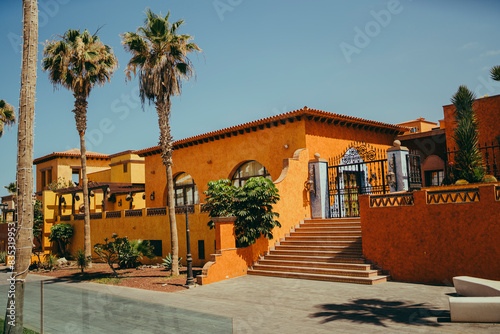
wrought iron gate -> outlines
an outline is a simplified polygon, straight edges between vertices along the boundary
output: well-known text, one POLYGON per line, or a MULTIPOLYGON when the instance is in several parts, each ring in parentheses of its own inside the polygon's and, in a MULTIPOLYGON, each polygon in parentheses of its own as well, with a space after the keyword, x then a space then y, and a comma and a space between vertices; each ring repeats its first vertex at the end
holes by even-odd
POLYGON ((411 153, 407 157, 407 167, 408 183, 409 191, 420 190, 422 187, 421 164, 419 155, 413 152, 409 152, 411 153))
POLYGON ((362 194, 384 194, 390 192, 389 187, 386 181, 387 169, 387 159, 379 159, 386 154, 381 151, 367 149, 365 144, 349 148, 341 158, 337 159, 337 164, 334 165, 335 160, 330 159, 328 170, 329 198, 329 206, 330 217, 334 218, 355 217, 359 217, 359 200, 358 196, 362 194))

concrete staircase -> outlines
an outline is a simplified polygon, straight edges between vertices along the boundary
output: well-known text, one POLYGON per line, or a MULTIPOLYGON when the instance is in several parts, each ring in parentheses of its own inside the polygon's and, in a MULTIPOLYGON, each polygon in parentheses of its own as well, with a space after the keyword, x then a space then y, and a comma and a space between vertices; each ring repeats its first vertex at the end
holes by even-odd
POLYGON ((293 230, 272 249, 248 270, 247 274, 329 281, 368 284, 386 282, 388 276, 382 275, 380 271, 375 269, 363 256, 361 238, 361 226, 359 218, 347 219, 312 219, 304 221, 293 230))

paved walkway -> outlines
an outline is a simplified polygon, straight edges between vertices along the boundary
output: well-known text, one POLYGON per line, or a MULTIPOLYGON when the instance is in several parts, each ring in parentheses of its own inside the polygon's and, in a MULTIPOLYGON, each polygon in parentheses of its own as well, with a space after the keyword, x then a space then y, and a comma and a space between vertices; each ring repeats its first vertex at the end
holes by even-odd
MULTIPOLYGON (((454 294, 454 289, 449 287, 391 282, 370 286, 350 284, 255 276, 246 276, 175 293, 167 293, 90 283, 76 283, 45 280, 45 332, 56 333, 228 333, 370 333, 500 333, 500 324, 473 324, 451 323, 449 317, 448 294, 454 294)), ((35 328, 39 327, 40 280, 46 277, 30 275, 27 298, 30 304, 26 311, 26 322, 35 328)), ((6 273, 1 273, 0 278, 0 305, 6 305, 6 273)))

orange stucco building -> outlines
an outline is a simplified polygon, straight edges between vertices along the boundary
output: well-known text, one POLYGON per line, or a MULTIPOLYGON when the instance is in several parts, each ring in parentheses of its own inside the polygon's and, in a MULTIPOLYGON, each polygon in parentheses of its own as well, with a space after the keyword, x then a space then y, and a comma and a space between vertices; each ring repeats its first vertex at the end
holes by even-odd
MULTIPOLYGON (((253 175, 261 175, 272 179, 280 190, 281 200, 275 209, 280 215, 281 229, 274 230, 275 240, 264 243, 270 247, 302 219, 310 216, 310 206, 305 184, 309 177, 307 163, 317 152, 324 158, 339 156, 351 147, 366 144, 378 152, 384 152, 392 143, 395 137, 407 131, 405 127, 336 114, 305 107, 301 109, 181 140, 174 142, 173 166, 176 194, 176 205, 193 205, 190 217, 191 243, 194 265, 203 265, 215 251, 215 232, 207 227, 208 214, 202 211, 200 205, 204 200, 203 194, 209 181, 225 178, 240 182, 253 175)), ((92 191, 91 204, 91 222, 92 244, 103 241, 114 233, 134 239, 152 240, 161 256, 165 257, 170 251, 170 234, 166 204, 166 172, 160 156, 161 149, 157 146, 137 151, 128 151, 110 155, 88 152, 89 187, 92 191)), ((70 248, 71 253, 83 247, 83 224, 81 186, 77 186, 53 191, 47 190, 47 185, 60 177, 69 180, 79 172, 80 162, 78 150, 58 152, 34 160, 37 167, 37 194, 43 199, 45 219, 44 235, 48 237, 52 225, 65 220, 75 227, 75 236, 70 248)), ((180 246, 180 256, 186 258, 184 215, 179 212, 177 218, 180 246)), ((48 251, 51 247, 46 237, 44 248, 48 251)))

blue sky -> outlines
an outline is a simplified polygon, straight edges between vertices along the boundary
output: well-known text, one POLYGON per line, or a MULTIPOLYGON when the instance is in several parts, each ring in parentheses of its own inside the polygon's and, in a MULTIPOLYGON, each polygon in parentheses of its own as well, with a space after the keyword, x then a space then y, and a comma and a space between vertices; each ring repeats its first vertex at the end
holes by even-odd
MULTIPOLYGON (((102 41, 112 47, 118 58, 119 66, 110 83, 94 89, 88 101, 87 149, 109 154, 131 149, 140 149, 157 145, 159 134, 155 109, 148 106, 142 109, 138 100, 137 80, 125 82, 124 69, 130 57, 121 47, 119 34, 137 29, 143 23, 145 7, 164 14, 171 10, 171 19, 185 19, 181 32, 190 34, 204 51, 201 55, 192 57, 198 79, 184 83, 182 97, 174 99, 172 110, 172 132, 176 140, 300 108, 304 106, 383 122, 396 123, 422 117, 436 122, 443 117, 442 106, 447 104, 459 85, 465 84, 479 96, 500 94, 500 84, 489 79, 489 68, 500 63, 500 1, 431 0, 369 1, 327 0, 323 1, 273 0, 142 1, 132 0, 39 0, 39 64, 42 58, 43 42, 62 34, 68 29, 88 29, 93 33, 100 27, 99 35, 102 41)), ((54 90, 39 66, 38 70, 34 158, 80 146, 73 115, 73 95, 65 89, 54 90)), ((0 4, 0 42, 3 47, 0 56, 0 98, 17 107, 19 98, 21 53, 22 9, 21 1, 3 0, 0 4)), ((15 179, 17 128, 6 129, 0 141, 0 196, 8 194, 3 187, 15 179)))

